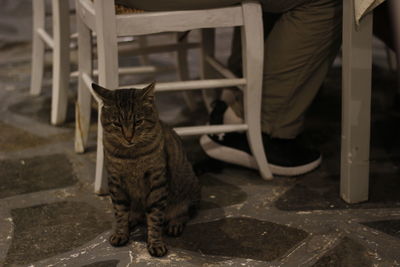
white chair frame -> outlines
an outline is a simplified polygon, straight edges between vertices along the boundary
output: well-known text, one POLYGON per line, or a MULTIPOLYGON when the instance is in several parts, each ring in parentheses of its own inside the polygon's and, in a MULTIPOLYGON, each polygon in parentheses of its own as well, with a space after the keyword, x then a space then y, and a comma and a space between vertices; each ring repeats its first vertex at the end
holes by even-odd
MULTIPOLYGON (((76 129, 76 150, 83 152, 86 146, 89 124, 91 94, 96 98, 91 88, 92 78, 91 37, 91 31, 96 32, 97 38, 98 69, 99 73, 99 84, 107 88, 120 89, 118 73, 117 36, 139 36, 163 32, 186 31, 196 29, 202 29, 202 80, 160 83, 156 83, 156 91, 202 90, 234 86, 242 88, 244 97, 244 123, 237 125, 212 125, 175 128, 179 135, 192 135, 221 133, 239 131, 246 131, 250 147, 259 168, 261 176, 265 179, 272 179, 262 143, 260 114, 261 110, 262 78, 263 62, 263 29, 261 5, 256 1, 244 2, 240 5, 229 7, 201 10, 158 12, 147 12, 136 14, 116 15, 113 6, 115 1, 105 0, 97 0, 93 3, 89 0, 76 0, 79 55, 79 76, 76 129), (234 27, 239 25, 242 30, 243 64, 244 77, 238 78, 213 58, 214 52, 214 28, 221 27, 234 27), (217 72, 225 78, 219 79, 207 79, 211 72, 217 72)), ((98 127, 95 192, 99 194, 107 193, 106 173, 104 167, 103 140, 103 131, 99 121, 98 127)), ((96 99, 99 104, 99 119, 101 115, 102 100, 96 99)), ((146 85, 132 85, 127 87, 141 88, 146 85)))
MULTIPOLYGON (((47 32, 45 27, 46 13, 46 0, 32 0, 33 12, 33 46, 32 59, 31 82, 30 93, 33 95, 38 95, 42 93, 44 62, 46 46, 52 50, 53 54, 52 65, 53 69, 51 111, 51 124, 55 125, 59 125, 65 122, 67 110, 69 82, 71 77, 77 77, 78 72, 70 72, 70 49, 71 40, 77 38, 77 33, 70 34, 70 5, 69 0, 51 0, 53 34, 51 35, 47 32)), ((147 54, 154 52, 146 50, 147 40, 145 37, 138 38, 139 48, 131 51, 140 57, 141 67, 135 70, 137 72, 153 72, 158 70, 155 67, 150 65, 147 54)), ((187 49, 180 49, 177 54, 177 61, 178 77, 182 80, 187 80, 189 76, 186 63, 187 49)), ((186 103, 191 110, 195 110, 195 104, 187 94, 183 94, 186 103)), ((121 75, 130 73, 129 69, 120 70, 121 75)), ((176 41, 179 42, 179 36, 175 35, 176 41)), ((94 70, 93 75, 98 75, 98 71, 94 70)), ((180 42, 187 42, 185 40, 180 42)))

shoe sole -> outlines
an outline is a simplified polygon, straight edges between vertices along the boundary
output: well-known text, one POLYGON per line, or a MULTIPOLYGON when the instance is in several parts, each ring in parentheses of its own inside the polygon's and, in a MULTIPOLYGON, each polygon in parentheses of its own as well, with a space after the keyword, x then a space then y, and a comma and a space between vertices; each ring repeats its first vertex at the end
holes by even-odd
MULTIPOLYGON (((243 151, 222 145, 218 143, 213 140, 207 135, 203 135, 200 139, 200 144, 203 149, 208 156, 215 159, 232 164, 258 170, 257 164, 253 156, 243 151)), ((317 168, 321 164, 322 158, 321 156, 316 160, 304 165, 293 167, 288 167, 276 165, 268 163, 270 170, 273 174, 283 176, 296 176, 304 174, 309 172, 317 168)))

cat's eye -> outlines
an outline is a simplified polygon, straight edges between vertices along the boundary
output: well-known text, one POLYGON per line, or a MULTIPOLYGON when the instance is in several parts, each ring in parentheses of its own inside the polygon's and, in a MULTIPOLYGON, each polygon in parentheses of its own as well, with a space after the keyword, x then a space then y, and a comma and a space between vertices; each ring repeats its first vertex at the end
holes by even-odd
POLYGON ((143 122, 143 118, 141 116, 137 115, 135 115, 134 119, 136 124, 141 124, 143 122))
POLYGON ((112 122, 111 124, 115 127, 121 128, 123 126, 118 122, 112 122))

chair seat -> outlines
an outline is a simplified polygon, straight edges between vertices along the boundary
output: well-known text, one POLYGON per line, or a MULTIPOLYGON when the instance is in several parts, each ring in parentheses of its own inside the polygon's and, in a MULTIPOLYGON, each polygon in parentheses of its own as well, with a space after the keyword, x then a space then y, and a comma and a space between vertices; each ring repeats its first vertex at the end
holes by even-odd
MULTIPOLYGON (((165 32, 182 32, 194 29, 205 28, 230 27, 240 26, 244 24, 243 17, 243 11, 240 5, 234 6, 201 10, 169 11, 145 12, 123 7, 124 13, 116 14, 115 26, 117 30, 116 34, 121 37, 126 36, 137 36, 165 32)), ((77 10, 78 14, 84 22, 91 30, 96 32, 96 28, 95 7, 91 0, 79 0, 81 4, 81 8, 77 10)))

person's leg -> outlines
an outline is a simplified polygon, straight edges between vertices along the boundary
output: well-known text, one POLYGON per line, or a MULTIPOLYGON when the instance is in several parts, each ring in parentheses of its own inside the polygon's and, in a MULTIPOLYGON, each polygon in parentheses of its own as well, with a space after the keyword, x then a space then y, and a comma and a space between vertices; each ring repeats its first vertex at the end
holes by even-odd
MULTIPOLYGON (((242 75, 242 57, 241 38, 241 34, 240 27, 235 27, 233 35, 232 43, 231 48, 231 52, 230 56, 228 60, 228 67, 235 75, 240 76, 242 75)), ((267 37, 271 31, 275 23, 281 15, 277 13, 263 12, 263 19, 264 37, 267 37)), ((302 0, 300 1, 306 1, 302 0)), ((296 0, 299 1, 301 0, 296 0)))
MULTIPOLYGON (((263 138, 265 149, 271 170, 274 174, 285 175, 299 175, 315 169, 321 163, 321 157, 319 152, 304 146, 297 137, 303 126, 304 114, 317 93, 340 46, 341 40, 341 0, 297 0, 292 0, 293 8, 282 13, 266 37, 263 88, 262 123, 263 138)), ((243 166, 252 167, 250 152, 244 134, 226 134, 221 140, 211 136, 208 141, 213 143, 219 150, 229 147, 232 158, 242 157, 243 166)), ((217 101, 216 109, 214 109, 211 116, 215 122, 225 120, 231 107, 235 114, 241 117, 242 109, 238 102, 229 103, 229 107, 222 101, 217 101), (224 111, 222 115, 217 115, 218 111, 224 111)), ((283 11, 289 6, 281 5, 284 1, 265 0, 264 9, 270 11, 283 11)), ((236 66, 231 63, 229 67, 235 72, 236 66)), ((233 48, 234 50, 241 47, 236 44, 233 48)), ((240 54, 233 51, 232 56, 240 54)), ((211 152, 205 151, 211 156, 211 152)), ((231 59, 229 63, 235 62, 231 59)), ((287 0, 287 4, 291 1, 287 0)))
MULTIPOLYGON (((263 7, 263 19, 264 35, 265 39, 268 36, 277 20, 278 20, 283 13, 311 0, 260 0, 263 7)), ((232 41, 231 54, 228 60, 228 66, 236 75, 241 76, 242 72, 241 38, 240 27, 236 27, 234 31, 234 36, 232 41)))
POLYGON ((265 43, 265 54, 262 117, 262 130, 273 137, 282 138, 295 138, 302 130, 305 112, 311 103, 323 82, 341 44, 341 25, 342 19, 341 0, 312 0, 283 14, 274 26, 265 43))
MULTIPOLYGON (((222 92, 220 99, 228 104, 227 114, 224 115, 224 122, 227 124, 236 122, 238 124, 243 123, 243 107, 242 94, 237 89, 233 88, 225 88, 222 92)), ((242 55, 241 38, 241 34, 240 27, 235 27, 232 40, 231 48, 231 52, 227 63, 227 67, 238 77, 242 77, 242 55)), ((264 37, 267 37, 271 31, 275 23, 279 18, 282 15, 278 13, 263 12, 263 17, 264 37)), ((289 0, 292 1, 309 1, 307 0, 289 0)))
MULTIPOLYGON (((314 98, 328 71, 341 44, 341 0, 288 0, 284 1, 266 0, 262 3, 267 12, 283 12, 280 17, 276 20, 275 14, 264 13, 264 21, 266 32, 264 74, 262 116, 262 130, 273 137, 282 138, 294 138, 301 132, 304 122, 304 114, 314 98), (268 16, 274 16, 271 20, 268 16)), ((231 56, 228 62, 229 67, 235 74, 240 74, 241 55, 240 34, 237 30, 233 42, 231 56)), ((242 104, 232 103, 231 106, 238 116, 242 116, 242 104)))

